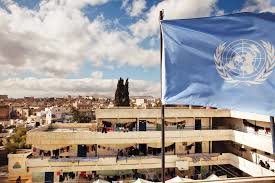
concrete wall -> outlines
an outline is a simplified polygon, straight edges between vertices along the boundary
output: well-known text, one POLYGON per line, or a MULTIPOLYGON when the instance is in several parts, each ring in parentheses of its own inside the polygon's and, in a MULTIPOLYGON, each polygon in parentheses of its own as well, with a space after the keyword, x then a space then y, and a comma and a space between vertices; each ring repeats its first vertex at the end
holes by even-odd
MULTIPOLYGON (((143 109, 123 108, 112 108, 108 109, 97 109, 96 112, 96 117, 99 118, 103 119, 114 118, 134 118, 132 119, 139 118, 161 118, 161 110, 156 108, 150 109, 143 109)), ((185 117, 230 117, 230 111, 226 110, 210 109, 193 109, 173 108, 166 108, 165 111, 165 116, 166 118, 185 117)))
POLYGON ((250 147, 261 150, 265 152, 269 152, 269 153, 273 154, 272 142, 272 138, 269 136, 257 136, 253 134, 237 131, 233 131, 233 137, 232 141, 236 142, 240 144, 243 144, 250 147))
POLYGON ((16 180, 18 176, 21 176, 22 179, 29 179, 31 178, 31 174, 27 171, 27 164, 26 166, 27 156, 31 153, 24 153, 22 154, 9 154, 8 157, 9 161, 8 168, 9 176, 9 180, 16 180))
MULTIPOLYGON (((118 160, 117 162, 115 157, 101 158, 88 161, 57 162, 51 162, 46 159, 30 159, 27 161, 27 165, 31 171, 36 172, 43 172, 47 171, 56 172, 62 170, 63 171, 85 171, 112 170, 136 169, 161 168, 161 162, 159 157, 154 157, 149 156, 145 157, 138 157, 130 158, 123 160, 118 160)), ((263 168, 256 164, 235 155, 228 153, 224 153, 221 155, 214 155, 209 159, 199 158, 194 159, 192 156, 188 157, 187 156, 167 155, 166 158, 166 167, 169 168, 176 167, 176 161, 183 161, 188 162, 187 167, 198 166, 219 165, 226 164, 230 164, 249 174, 253 176, 275 176, 275 173, 263 168)))
MULTIPOLYGON (((64 146, 68 145, 77 144, 127 144, 153 143, 157 143, 160 142, 161 132, 159 131, 147 131, 125 132, 111 132, 107 133, 84 131, 74 132, 37 132, 29 133, 27 137, 27 143, 29 144, 42 146, 43 145, 57 145, 64 146)), ((184 131, 166 131, 166 142, 191 142, 214 141, 218 141, 231 140, 233 134, 232 130, 188 130, 184 131)))
MULTIPOLYGON (((156 143, 160 142, 161 135, 160 131, 150 131, 141 132, 143 131, 131 132, 112 132, 106 133, 86 131, 64 132, 47 132, 35 131, 27 135, 27 143, 36 146, 36 145, 43 149, 43 146, 57 146, 64 147, 68 145, 79 144, 125 144, 156 143)), ((238 131, 230 130, 184 130, 182 131, 166 131, 166 141, 171 143, 176 142, 197 142, 220 141, 233 141, 254 148, 267 152, 272 153, 272 141, 271 137, 267 136, 258 136, 254 134, 246 133, 238 131)))
MULTIPOLYGON (((235 111, 226 110, 214 109, 189 109, 177 107, 169 107, 165 108, 165 117, 167 118, 184 117, 229 117, 242 119, 257 120, 257 121, 270 122, 269 116, 262 115, 251 113, 235 111)), ((96 115, 97 119, 99 118, 103 119, 114 118, 114 119, 119 118, 134 118, 132 119, 139 118, 161 118, 161 112, 160 108, 144 109, 122 108, 111 108, 107 109, 97 109, 96 111, 96 115)))
POLYGON ((256 151, 251 151, 251 148, 247 147, 248 146, 244 146, 242 147, 246 150, 245 151, 241 151, 241 149, 242 145, 234 143, 224 143, 219 146, 225 150, 222 152, 229 152, 235 154, 244 158, 250 161, 256 163, 254 164, 259 164, 260 159, 261 160, 264 162, 266 161, 268 162, 270 166, 270 170, 273 169, 275 170, 275 164, 274 159, 271 154, 270 156, 263 154, 265 153, 260 151, 254 152, 256 151))

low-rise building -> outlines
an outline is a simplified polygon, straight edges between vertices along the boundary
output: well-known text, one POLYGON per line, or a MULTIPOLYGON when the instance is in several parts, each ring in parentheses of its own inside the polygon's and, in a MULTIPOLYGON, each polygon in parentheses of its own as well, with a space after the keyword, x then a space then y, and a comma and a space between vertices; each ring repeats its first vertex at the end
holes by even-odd
POLYGON ((0 95, 0 100, 4 100, 8 99, 8 95, 2 95, 4 94, 0 95))
POLYGON ((8 105, 0 105, 0 120, 9 120, 10 118, 10 106, 8 105))

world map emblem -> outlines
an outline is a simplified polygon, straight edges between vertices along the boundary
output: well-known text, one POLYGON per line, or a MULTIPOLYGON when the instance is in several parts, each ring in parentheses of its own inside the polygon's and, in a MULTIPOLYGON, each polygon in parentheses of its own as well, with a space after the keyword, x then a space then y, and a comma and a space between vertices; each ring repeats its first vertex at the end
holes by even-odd
POLYGON ((219 45, 216 49, 214 56, 217 71, 224 80, 229 83, 240 84, 244 83, 250 85, 260 84, 266 80, 272 73, 275 66, 275 50, 273 46, 270 42, 264 41, 256 41, 245 39, 240 39, 230 42, 225 42, 219 45))

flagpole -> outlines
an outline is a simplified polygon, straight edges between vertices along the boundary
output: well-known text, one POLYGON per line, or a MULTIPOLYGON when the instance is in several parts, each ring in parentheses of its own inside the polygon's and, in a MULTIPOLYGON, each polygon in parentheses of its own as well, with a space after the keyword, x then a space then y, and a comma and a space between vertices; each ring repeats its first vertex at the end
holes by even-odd
MULTIPOLYGON (((161 109, 161 121, 162 119, 161 126, 161 161, 161 167, 162 183, 165 183, 165 119, 165 114, 164 116, 165 110, 165 106, 162 102, 161 109)), ((161 99, 162 97, 162 66, 163 46, 163 38, 161 24, 160 25, 160 64, 160 72, 161 90, 161 99)), ((159 16, 159 21, 161 22, 163 20, 164 16, 164 10, 161 10, 159 16)))
POLYGON ((275 153, 275 129, 274 120, 274 116, 270 116, 270 124, 272 136, 272 151, 274 155, 275 153))

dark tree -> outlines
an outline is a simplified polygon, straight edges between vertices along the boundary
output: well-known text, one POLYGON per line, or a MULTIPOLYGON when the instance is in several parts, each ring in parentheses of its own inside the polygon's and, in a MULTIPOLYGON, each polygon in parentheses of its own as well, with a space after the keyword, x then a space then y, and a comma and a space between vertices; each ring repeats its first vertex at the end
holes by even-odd
POLYGON ((130 106, 130 102, 129 91, 129 86, 128 77, 125 82, 124 89, 124 105, 122 106, 130 106))
POLYGON ((71 110, 71 112, 73 116, 73 121, 75 122, 79 122, 80 120, 80 111, 74 107, 72 107, 71 110))
POLYGON ((91 117, 90 117, 86 115, 82 112, 81 112, 77 109, 74 107, 72 107, 71 110, 73 117, 73 121, 79 123, 87 123, 91 122, 91 117))
POLYGON ((124 81, 121 77, 118 81, 117 88, 115 94, 115 106, 130 106, 129 89, 128 91, 129 87, 128 84, 129 86, 128 78, 125 83, 124 85, 124 81))
POLYGON ((121 78, 118 80, 117 87, 115 94, 115 102, 114 100, 115 106, 121 106, 122 102, 121 98, 122 99, 123 84, 123 79, 121 78))

